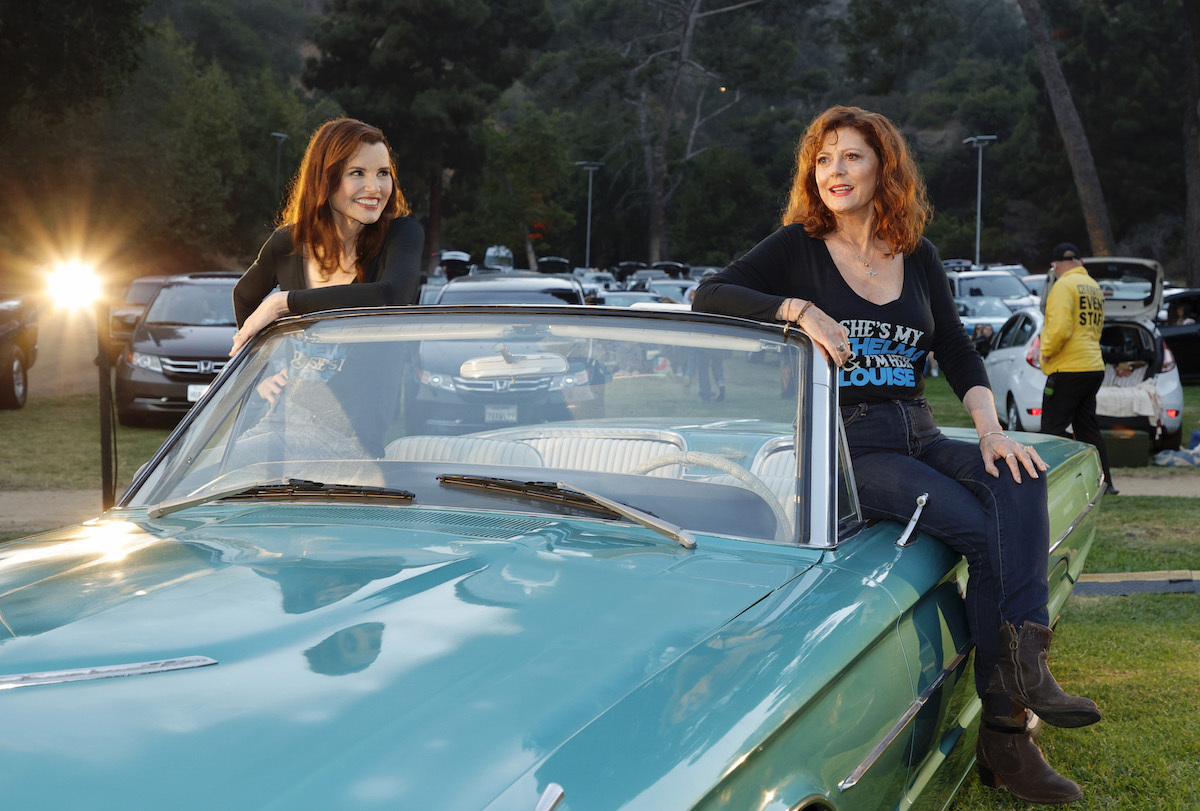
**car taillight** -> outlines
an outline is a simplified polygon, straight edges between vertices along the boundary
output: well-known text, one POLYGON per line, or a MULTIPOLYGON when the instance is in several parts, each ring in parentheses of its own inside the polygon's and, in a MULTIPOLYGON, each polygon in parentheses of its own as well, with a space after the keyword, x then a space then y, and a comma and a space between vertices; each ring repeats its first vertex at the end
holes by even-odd
POLYGON ((1160 373, 1170 372, 1176 368, 1176 362, 1173 354, 1167 345, 1164 342, 1163 349, 1163 361, 1160 373))
POLYGON ((1026 355, 1026 362, 1031 366, 1040 370, 1040 337, 1035 337, 1026 355))

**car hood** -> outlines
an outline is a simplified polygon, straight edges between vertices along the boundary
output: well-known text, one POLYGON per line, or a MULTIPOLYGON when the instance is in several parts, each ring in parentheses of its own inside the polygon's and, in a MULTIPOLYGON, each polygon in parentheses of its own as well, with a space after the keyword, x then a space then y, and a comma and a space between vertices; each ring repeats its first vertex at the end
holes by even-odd
POLYGON ((188 325, 142 324, 136 329, 131 347, 135 351, 180 358, 196 358, 227 357, 237 328, 233 325, 188 325))
POLYGON ((484 808, 567 741, 745 610, 812 566, 818 555, 802 549, 735 550, 713 539, 690 551, 640 527, 609 522, 417 508, 263 503, 258 505, 209 505, 149 521, 141 511, 113 511, 103 520, 5 545, 0 550, 0 676, 204 656, 217 664, 171 672, 2 689, 5 722, 0 769, 7 801, 17 807, 66 807, 103 797, 114 806, 139 808, 167 797, 183 797, 187 807, 296 807, 484 808))

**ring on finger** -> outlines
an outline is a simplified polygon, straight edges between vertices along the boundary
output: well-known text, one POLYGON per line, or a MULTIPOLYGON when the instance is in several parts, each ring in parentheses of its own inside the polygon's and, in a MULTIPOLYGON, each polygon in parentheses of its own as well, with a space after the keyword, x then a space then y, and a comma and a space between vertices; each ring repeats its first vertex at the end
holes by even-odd
POLYGON ((1014 454, 1012 453, 1008 453, 1010 454, 1006 454, 1004 458, 1007 460, 1010 459, 1014 458, 1014 454))
POLYGON ((848 348, 845 343, 841 343, 836 346, 836 350, 840 353, 841 352, 845 352, 848 348))

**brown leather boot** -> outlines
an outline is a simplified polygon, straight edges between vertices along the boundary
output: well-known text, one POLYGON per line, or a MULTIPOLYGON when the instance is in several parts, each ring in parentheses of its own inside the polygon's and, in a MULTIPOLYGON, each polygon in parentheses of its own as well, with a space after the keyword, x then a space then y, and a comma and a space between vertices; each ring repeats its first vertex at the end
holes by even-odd
POLYGON ((1004 693, 1027 706, 1045 722, 1059 727, 1072 728, 1093 724, 1101 719, 1101 712, 1090 698, 1067 695, 1061 688, 1048 668, 1048 652, 1054 633, 1048 628, 1026 620, 1018 632, 1011 623, 1002 623, 1000 631, 1003 650, 988 688, 989 692, 1004 693))
POLYGON ((1062 804, 1082 799, 1083 793, 1077 784, 1057 773, 1046 761, 1042 753, 1028 732, 997 728, 981 720, 977 745, 977 771, 982 784, 992 788, 1004 788, 1023 801, 1040 804, 1062 804))

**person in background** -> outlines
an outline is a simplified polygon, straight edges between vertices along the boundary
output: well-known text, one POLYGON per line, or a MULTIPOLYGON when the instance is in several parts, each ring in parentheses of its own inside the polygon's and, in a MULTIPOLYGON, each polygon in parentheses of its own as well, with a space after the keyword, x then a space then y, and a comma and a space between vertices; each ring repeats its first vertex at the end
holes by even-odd
POLYGON ((994 329, 991 324, 985 323, 981 323, 975 325, 972 335, 972 342, 981 357, 986 357, 990 350, 990 346, 994 333, 994 329))
POLYGON ((335 308, 413 304, 419 293, 424 236, 420 223, 408 216, 410 208, 395 180, 396 170, 386 138, 378 128, 348 117, 325 122, 311 137, 277 227, 234 289, 234 308, 238 328, 230 354, 234 355, 253 335, 282 315, 335 308))
POLYGON ((1099 721, 1100 713, 1091 699, 1066 695, 1049 671, 1048 557, 1049 529, 1044 471, 1049 468, 1034 449, 1006 435, 1000 427, 983 364, 960 321, 938 251, 921 235, 931 211, 922 181, 901 134, 887 117, 858 108, 837 106, 815 117, 798 146, 792 187, 781 228, 721 272, 700 282, 693 309, 796 325, 838 368, 840 406, 864 517, 908 522, 919 495, 929 494, 917 526, 965 556, 969 567, 965 612, 976 647, 975 688, 984 702, 977 747, 978 774, 986 786, 1003 787, 1030 803, 1065 803, 1083 796, 1078 786, 1049 767, 1029 730, 1027 708, 1054 726, 1079 727, 1099 721), (974 422, 978 443, 953 440, 939 432, 924 396, 924 361, 931 351, 974 422))
POLYGON ((1111 476, 1106 444, 1098 423, 1096 396, 1103 382, 1105 366, 1100 344, 1104 321, 1105 298, 1099 285, 1084 269, 1078 248, 1070 243, 1062 243, 1054 248, 1051 269, 1056 278, 1047 298, 1041 341, 1041 369, 1047 375, 1042 402, 1041 432, 1066 437, 1071 437, 1070 426, 1076 439, 1094 445, 1099 453, 1107 485, 1107 494, 1118 495, 1111 476))

